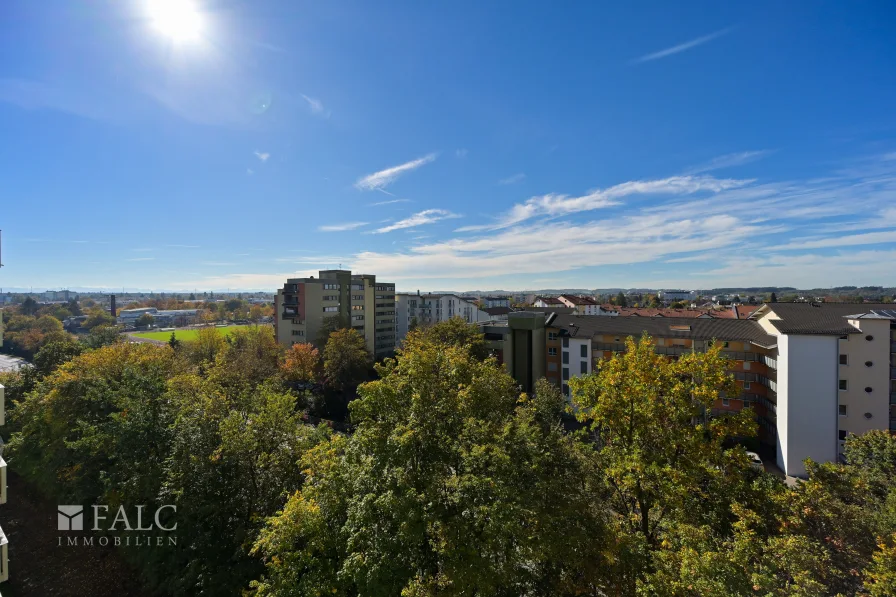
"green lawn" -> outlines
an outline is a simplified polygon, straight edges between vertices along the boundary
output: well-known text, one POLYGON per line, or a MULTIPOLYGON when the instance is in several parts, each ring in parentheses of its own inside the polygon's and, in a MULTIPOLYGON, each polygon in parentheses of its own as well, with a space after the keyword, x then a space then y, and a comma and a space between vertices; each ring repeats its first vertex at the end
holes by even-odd
MULTIPOLYGON (((151 332, 145 332, 132 334, 133 336, 161 341, 168 341, 171 335, 171 331, 155 331, 151 332)), ((189 329, 179 329, 175 331, 175 336, 178 340, 185 341, 195 340, 197 333, 197 329, 191 328, 189 329)), ((215 328, 218 333, 224 335, 235 329, 251 327, 247 325, 235 325, 224 327, 217 327, 215 328)))

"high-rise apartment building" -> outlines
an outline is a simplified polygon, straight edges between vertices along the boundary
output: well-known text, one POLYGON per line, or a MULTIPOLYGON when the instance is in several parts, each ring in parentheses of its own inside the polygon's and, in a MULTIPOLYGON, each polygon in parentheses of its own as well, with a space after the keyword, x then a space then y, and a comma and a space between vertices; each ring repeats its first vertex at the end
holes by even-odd
POLYGON ((389 356, 394 352, 396 339, 395 292, 395 283, 377 282, 375 275, 354 275, 348 270, 321 270, 318 277, 288 279, 275 296, 275 331, 278 342, 286 347, 296 343, 309 343, 317 345, 317 338, 326 318, 339 318, 341 324, 355 329, 364 337, 369 351, 377 359, 389 356))

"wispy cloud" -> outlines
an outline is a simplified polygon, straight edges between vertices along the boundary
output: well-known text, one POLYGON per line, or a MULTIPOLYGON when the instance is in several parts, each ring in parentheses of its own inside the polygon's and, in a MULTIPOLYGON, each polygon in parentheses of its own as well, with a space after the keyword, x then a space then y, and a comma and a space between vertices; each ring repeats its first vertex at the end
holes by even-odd
POLYGON ((135 248, 130 250, 137 252, 151 252, 155 250, 156 249, 150 248, 135 248))
POLYGON ((632 63, 642 63, 663 58, 688 50, 706 43, 729 33, 733 28, 729 27, 704 36, 693 39, 684 43, 642 56, 632 61, 632 63))
POLYGON ((204 261, 199 263, 200 265, 209 266, 233 266, 238 264, 230 262, 212 261, 204 261))
POLYGON ((755 150, 726 154, 712 159, 691 169, 687 170, 686 174, 696 174, 738 166, 759 160, 775 152, 772 150, 755 150))
POLYGON ((374 190, 380 190, 394 182, 397 178, 406 173, 432 162, 436 159, 436 154, 432 153, 420 158, 392 167, 367 175, 359 179, 355 185, 358 189, 367 191, 374 190))
POLYGON ((151 261, 156 259, 153 257, 140 257, 138 258, 130 258, 125 260, 128 261, 135 261, 133 262, 142 261, 151 261))
POLYGON ((752 285, 830 286, 840 284, 879 284, 892 278, 892 264, 896 256, 896 161, 872 157, 858 166, 816 179, 767 182, 691 177, 628 182, 588 194, 588 201, 565 197, 560 203, 536 204, 535 212, 544 215, 557 213, 557 219, 520 220, 514 226, 473 237, 458 237, 426 243, 409 243, 403 250, 362 252, 351 261, 354 269, 374 271, 386 278, 417 284, 428 279, 435 285, 450 284, 455 288, 475 288, 509 274, 529 282, 533 276, 563 272, 579 286, 612 285, 612 281, 657 287, 690 284, 702 287, 752 285), (673 196, 669 201, 631 204, 624 210, 597 211, 592 220, 580 221, 567 216, 592 207, 595 201, 605 201, 635 193, 663 191, 673 196), (629 273, 620 273, 619 266, 666 262, 670 265, 657 272, 643 272, 635 282, 629 273), (836 225, 848 221, 850 233, 838 232, 836 225))
POLYGON ((164 246, 174 248, 199 248, 199 246, 198 245, 178 244, 167 244, 164 246))
POLYGON ((411 199, 393 199, 395 200, 390 200, 372 203, 368 205, 372 207, 392 204, 405 203, 411 202, 411 199))
POLYGON ((249 175, 254 175, 255 171, 253 169, 249 168, 248 168, 246 172, 248 176, 249 175))
POLYGON ((511 185, 523 181, 526 177, 525 173, 518 173, 511 176, 502 179, 498 181, 498 185, 511 185))
POLYGON ((455 150, 455 156, 459 158, 463 158, 467 157, 468 153, 468 151, 466 148, 463 148, 455 150))
POLYGON ((355 230, 368 224, 368 222, 362 222, 350 222, 328 225, 323 225, 318 227, 318 230, 324 232, 334 232, 355 230))
POLYGON ((574 213, 612 207, 620 204, 623 198, 633 195, 687 195, 703 192, 715 193, 748 184, 751 180, 718 179, 708 176, 677 176, 664 179, 626 182, 604 189, 595 189, 582 196, 571 196, 563 194, 550 194, 532 197, 522 204, 517 204, 508 212, 501 216, 495 223, 463 227, 457 231, 461 232, 503 229, 536 217, 558 217, 574 213))
POLYGON ((388 226, 377 229, 373 233, 385 233, 401 229, 412 228, 423 225, 435 223, 442 220, 461 217, 460 215, 441 209, 429 209, 417 213, 407 218, 394 223, 388 226))
POLYGON ((270 153, 265 152, 261 152, 257 150, 253 153, 260 161, 265 162, 269 159, 270 155, 270 153))
POLYGON ((301 93, 301 97, 307 102, 312 114, 320 116, 325 118, 329 118, 331 114, 331 111, 326 109, 323 103, 318 99, 310 97, 301 93))

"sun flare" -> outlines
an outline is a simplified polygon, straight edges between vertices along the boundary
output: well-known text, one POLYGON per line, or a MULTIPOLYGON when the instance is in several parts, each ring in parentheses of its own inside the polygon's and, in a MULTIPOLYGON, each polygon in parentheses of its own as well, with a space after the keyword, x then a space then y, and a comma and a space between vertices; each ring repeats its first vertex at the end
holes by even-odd
POLYGON ((193 42, 198 40, 201 36, 203 28, 203 19, 200 12, 191 0, 148 0, 148 11, 154 27, 162 34, 176 42, 193 42))

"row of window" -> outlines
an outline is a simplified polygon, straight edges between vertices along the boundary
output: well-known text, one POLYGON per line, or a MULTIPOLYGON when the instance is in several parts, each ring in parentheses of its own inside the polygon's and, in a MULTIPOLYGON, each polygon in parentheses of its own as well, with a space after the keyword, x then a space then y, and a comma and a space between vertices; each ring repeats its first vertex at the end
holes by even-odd
POLYGON ((322 300, 327 301, 338 301, 340 296, 336 295, 324 295, 323 297, 322 295, 322 300))
MULTIPOLYGON (((839 382, 839 391, 846 391, 848 388, 848 380, 840 379, 839 382)), ((873 388, 869 386, 864 388, 864 391, 869 394, 873 392, 873 388)))
POLYGON ((351 300, 364 300, 364 295, 351 295, 351 300))
POLYGON ((304 330, 292 330, 291 333, 291 335, 296 336, 303 336, 305 335, 304 330))
POLYGON ((356 311, 362 311, 364 310, 364 306, 362 305, 352 305, 351 308, 351 310, 356 311))
POLYGON ((338 290, 340 289, 340 285, 338 284, 324 284, 322 289, 329 290, 338 290))
POLYGON ((323 312, 338 312, 339 308, 338 306, 325 306, 327 307, 323 307, 323 312))

